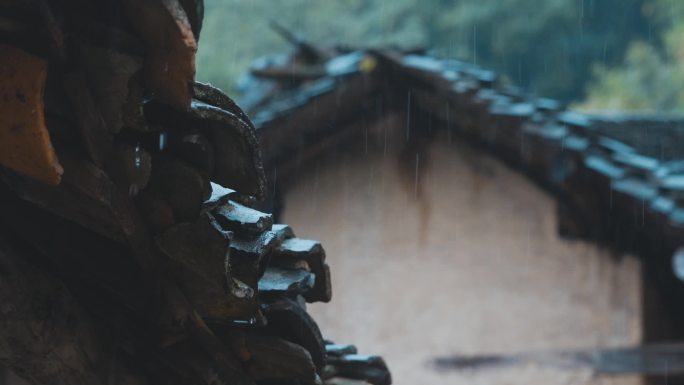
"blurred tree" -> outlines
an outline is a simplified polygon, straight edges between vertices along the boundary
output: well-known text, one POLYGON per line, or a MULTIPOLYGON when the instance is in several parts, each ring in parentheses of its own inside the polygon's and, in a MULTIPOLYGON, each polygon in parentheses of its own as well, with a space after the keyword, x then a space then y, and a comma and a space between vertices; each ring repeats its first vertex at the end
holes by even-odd
POLYGON ((591 111, 601 110, 620 111, 662 112, 680 113, 684 112, 684 24, 684 0, 657 0, 643 3, 643 13, 650 18, 657 33, 657 37, 648 42, 639 40, 631 42, 625 62, 618 67, 609 67, 597 64, 594 68, 594 81, 588 86, 588 96, 586 101, 577 105, 578 108, 591 111))
POLYGON ((682 108, 684 100, 684 79, 680 69, 668 62, 653 45, 639 41, 631 45, 624 64, 618 68, 610 69, 600 66, 596 67, 595 72, 598 82, 589 86, 589 97, 587 101, 578 105, 578 108, 587 111, 618 112, 622 111, 663 112, 673 112, 682 108))
MULTIPOLYGON (((581 99, 594 63, 610 66, 621 63, 630 41, 636 38, 648 39, 650 28, 642 11, 643 0, 339 0, 332 1, 306 0, 206 0, 206 15, 198 57, 198 77, 224 88, 233 88, 238 76, 246 70, 251 60, 263 54, 288 51, 287 43, 268 29, 268 19, 275 19, 319 44, 343 44, 361 47, 388 45, 407 47, 423 46, 433 48, 438 55, 472 61, 503 73, 513 82, 544 95, 568 101, 581 99)), ((682 0, 665 0, 677 5, 682 0)))
POLYGON ((627 45, 633 38, 646 36, 649 28, 640 11, 642 0, 508 0, 504 2, 476 0, 459 0, 447 11, 442 13, 439 22, 440 36, 452 36, 454 46, 461 50, 460 55, 505 74, 515 83, 543 95, 567 101, 581 97, 593 63, 599 62, 609 65, 621 62, 627 45))

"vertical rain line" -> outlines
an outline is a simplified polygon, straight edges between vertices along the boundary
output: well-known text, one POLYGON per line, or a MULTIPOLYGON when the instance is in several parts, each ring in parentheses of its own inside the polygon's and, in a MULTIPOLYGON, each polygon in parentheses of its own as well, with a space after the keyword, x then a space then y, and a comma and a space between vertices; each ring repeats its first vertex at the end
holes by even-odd
POLYGON ((645 201, 646 200, 642 199, 642 211, 641 215, 642 213, 642 222, 641 227, 645 227, 645 201))
POLYGON ((419 161, 420 161, 419 157, 419 153, 417 151, 416 156, 415 170, 414 187, 414 200, 417 200, 418 196, 418 189, 419 169, 419 161))
POLYGON ((580 42, 583 42, 584 35, 583 31, 584 17, 584 0, 578 0, 579 4, 579 19, 578 17, 579 26, 580 42))
POLYGON ((277 179, 277 168, 274 167, 273 174, 273 185, 271 193, 271 207, 272 211, 275 207, 276 191, 277 179))
POLYGON ((410 136, 410 122, 411 102, 411 92, 409 89, 407 99, 407 108, 406 129, 406 141, 408 141, 410 136))
MULTIPOLYGON (((318 202, 319 182, 319 178, 320 164, 317 164, 315 170, 314 184, 313 203, 313 213, 317 212, 318 206, 318 202)), ((346 180, 346 176, 345 174, 345 178, 346 180)))
POLYGON ((520 136, 520 158, 524 160, 525 158, 526 160, 525 153, 525 145, 524 147, 525 142, 524 141, 525 135, 521 133, 520 136))
POLYGON ((377 102, 377 117, 379 124, 383 131, 383 158, 385 158, 387 153, 387 127, 388 125, 385 119, 383 119, 383 101, 382 97, 378 97, 377 102))
POLYGON ((450 105, 448 101, 447 100, 446 107, 446 118, 447 124, 448 144, 451 145, 452 141, 451 123, 450 116, 450 105))
POLYGON ((607 48, 607 44, 608 44, 607 40, 608 39, 604 40, 602 56, 603 67, 604 66, 605 68, 606 64, 607 48))
POLYGON ((384 135, 383 142, 383 159, 386 158, 387 152, 387 141, 388 129, 388 125, 387 123, 383 123, 383 137, 384 135))
POLYGON ((477 26, 475 25, 473 25, 473 61, 476 66, 477 64, 477 26))
POLYGON ((371 197, 372 197, 373 187, 374 177, 375 165, 373 164, 371 164, 370 168, 370 172, 368 186, 368 192, 371 197))
POLYGON ((610 183, 610 187, 609 185, 610 190, 609 209, 609 211, 612 211, 613 205, 613 181, 611 178, 610 183))

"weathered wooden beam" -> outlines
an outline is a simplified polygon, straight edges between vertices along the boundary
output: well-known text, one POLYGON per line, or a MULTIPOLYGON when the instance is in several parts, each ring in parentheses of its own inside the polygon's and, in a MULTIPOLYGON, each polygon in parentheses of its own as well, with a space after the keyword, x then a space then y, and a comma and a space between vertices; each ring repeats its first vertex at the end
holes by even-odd
POLYGON ((213 210, 213 214, 221 225, 228 230, 230 230, 240 235, 251 236, 256 236, 266 231, 270 230, 273 222, 271 214, 264 213, 232 201, 229 201, 213 210))
POLYGON ((282 298, 267 301, 264 305, 264 314, 267 320, 266 330, 271 333, 302 346, 308 351, 318 371, 322 371, 326 361, 326 352, 323 338, 317 324, 313 319, 299 303, 295 299, 282 297, 282 298))
POLYGON ((159 247, 172 261, 172 270, 188 300, 194 305, 201 316, 215 322, 228 322, 232 320, 248 320, 253 318, 257 310, 254 290, 246 290, 234 281, 235 276, 229 261, 229 249, 231 241, 231 234, 223 229, 208 213, 193 222, 177 224, 157 237, 156 242, 159 247))
POLYGON ((304 294, 309 291, 313 287, 315 280, 315 276, 311 273, 303 269, 285 269, 273 267, 266 268, 265 274, 260 279, 258 283, 259 294, 263 296, 273 296, 275 295, 293 297, 304 294))
POLYGON ((253 333, 248 333, 246 340, 246 346, 251 358, 249 362, 249 372, 256 381, 281 380, 297 380, 306 385, 312 385, 320 383, 320 379, 317 373, 308 351, 302 347, 298 345, 276 337, 269 337, 253 333))
POLYGON ((325 252, 320 243, 316 241, 297 238, 291 238, 284 240, 272 257, 272 263, 276 266, 281 266, 288 267, 292 266, 292 262, 300 260, 305 261, 316 277, 316 281, 313 289, 304 295, 308 302, 313 302, 317 301, 326 302, 330 301, 332 294, 329 266, 325 262, 325 252))
MULTIPOLYGON (((4 304, 0 321, 0 362, 9 367, 18 375, 37 384, 73 385, 106 384, 108 377, 99 365, 105 362, 114 362, 115 357, 111 355, 111 343, 97 326, 95 322, 74 298, 64 285, 53 276, 31 264, 37 257, 35 251, 14 241, 10 241, 4 235, 0 237, 0 300, 4 304)), ((117 368, 117 375, 127 376, 125 368, 117 368)))
POLYGON ((187 14, 178 0, 127 0, 123 2, 128 18, 137 32, 146 44, 147 50, 143 65, 145 77, 145 82, 159 100, 180 110, 187 110, 190 106, 195 73, 195 56, 197 48, 197 43, 187 14))
POLYGON ((200 101, 193 101, 189 114, 189 117, 211 141, 215 147, 214 152, 215 156, 214 169, 212 180, 224 186, 235 189, 244 194, 249 194, 261 199, 265 193, 265 176, 261 160, 261 155, 254 128, 236 115, 228 111, 200 101))

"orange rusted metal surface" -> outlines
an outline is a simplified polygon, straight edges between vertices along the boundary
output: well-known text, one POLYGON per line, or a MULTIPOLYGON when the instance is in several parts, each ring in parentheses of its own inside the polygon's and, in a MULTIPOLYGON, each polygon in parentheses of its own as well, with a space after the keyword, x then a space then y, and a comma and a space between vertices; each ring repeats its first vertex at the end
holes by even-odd
POLYGON ((63 170, 57 158, 45 123, 43 94, 47 72, 47 64, 43 59, 11 46, 0 44, 0 164, 20 173, 31 177, 48 184, 55 185, 59 184, 63 170))

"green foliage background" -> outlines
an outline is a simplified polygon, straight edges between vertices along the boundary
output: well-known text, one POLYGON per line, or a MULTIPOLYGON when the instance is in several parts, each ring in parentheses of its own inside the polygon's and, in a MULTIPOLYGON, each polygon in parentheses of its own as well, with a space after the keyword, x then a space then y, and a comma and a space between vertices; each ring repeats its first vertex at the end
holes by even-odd
POLYGON ((261 55, 288 51, 292 48, 268 27, 269 20, 276 20, 315 43, 323 45, 341 44, 356 47, 396 45, 408 48, 421 46, 433 49, 437 55, 470 61, 499 71, 511 81, 539 94, 574 103, 581 108, 594 109, 676 111, 684 106, 684 99, 680 90, 684 88, 684 24, 684 0, 205 0, 206 10, 198 57, 198 78, 234 92, 237 80, 253 60, 261 55))
POLYGON ((642 10, 650 19, 654 36, 649 40, 637 39, 630 42, 624 62, 614 67, 598 64, 593 67, 593 82, 587 85, 587 99, 576 107, 591 110, 661 112, 681 114, 684 110, 684 0, 656 0, 643 2, 642 10))

